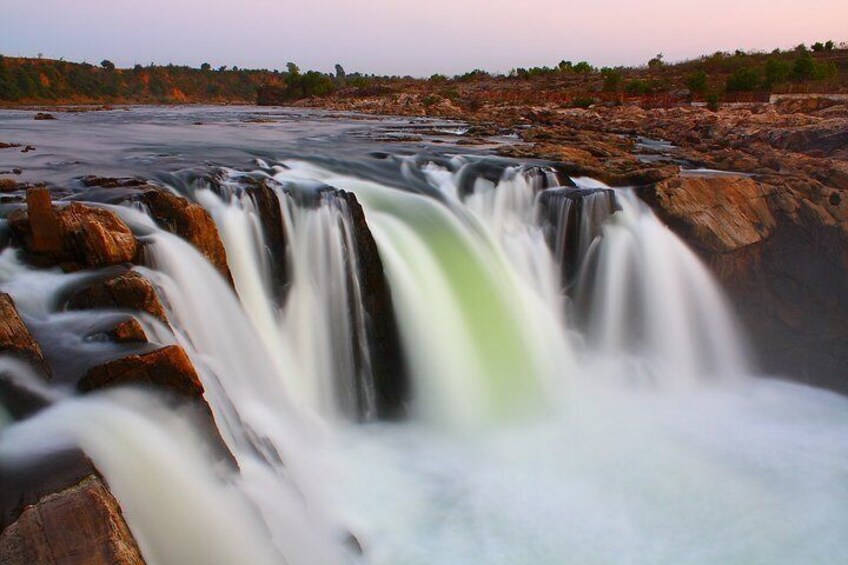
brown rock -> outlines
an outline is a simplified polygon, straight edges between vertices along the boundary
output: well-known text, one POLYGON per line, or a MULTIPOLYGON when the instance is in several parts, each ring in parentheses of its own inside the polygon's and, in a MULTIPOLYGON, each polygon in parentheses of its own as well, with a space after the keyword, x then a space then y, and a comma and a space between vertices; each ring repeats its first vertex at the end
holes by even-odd
POLYGON ((114 497, 98 477, 90 475, 77 485, 44 497, 35 504, 26 508, 17 520, 0 533, 0 562, 9 565, 24 565, 66 563, 83 563, 93 565, 144 564, 138 547, 124 520, 120 507, 114 497))
POLYGON ((84 392, 126 384, 151 385, 165 389, 181 396, 193 399, 201 399, 204 392, 203 386, 188 356, 182 348, 174 344, 142 355, 132 355, 96 366, 90 369, 77 385, 78 389, 84 392))
POLYGON ((121 322, 108 332, 109 337, 119 343, 140 343, 149 341, 140 323, 134 318, 130 318, 121 322))
POLYGON ((127 271, 125 273, 95 282, 71 296, 67 303, 67 308, 81 310, 101 308, 114 308, 135 310, 146 312, 168 325, 167 316, 155 290, 150 282, 136 271, 127 271))
POLYGON ((201 206, 186 199, 158 189, 152 189, 141 193, 139 198, 148 208, 152 217, 160 226, 184 239, 196 247, 212 264, 232 286, 233 282, 227 261, 226 253, 213 220, 206 210, 201 206))
POLYGON ((132 355, 96 366, 90 369, 77 385, 78 390, 85 392, 121 385, 135 385, 152 386, 173 393, 178 403, 192 404, 198 408, 198 414, 201 419, 201 428, 211 447, 219 459, 227 464, 237 468, 237 462, 221 437, 212 412, 204 397, 204 388, 190 359, 183 349, 175 344, 151 352, 139 355, 132 355))
POLYGON ((12 299, 8 294, 0 293, 0 354, 8 354, 27 362, 37 370, 46 375, 50 375, 50 369, 37 342, 33 338, 17 311, 12 299))
POLYGON ((52 206, 50 194, 46 188, 34 188, 27 191, 26 198, 32 237, 32 250, 37 253, 59 253, 62 249, 62 235, 58 217, 52 206))
POLYGON ((60 265, 66 270, 113 265, 133 261, 138 251, 138 244, 130 229, 119 217, 110 211, 74 202, 63 208, 53 207, 47 208, 45 198, 46 188, 33 188, 28 191, 28 210, 16 210, 8 216, 9 225, 15 238, 27 252, 31 261, 43 266, 60 265), (62 245, 56 249, 57 233, 62 245))
POLYGON ((644 189, 640 193, 662 219, 698 251, 721 281, 735 305, 735 309, 748 330, 764 371, 848 393, 844 368, 848 362, 848 213, 842 194, 808 179, 773 176, 756 180, 742 177, 678 178, 644 189))
POLYGON ((640 192, 641 196, 652 204, 664 221, 683 233, 700 247, 714 253, 724 253, 761 241, 770 234, 775 225, 775 220, 768 204, 768 199, 773 190, 770 186, 761 184, 748 177, 709 176, 701 177, 682 177, 678 176, 651 186, 640 192))
POLYGON ((54 115, 47 113, 39 112, 34 115, 34 120, 54 120, 56 119, 54 115))

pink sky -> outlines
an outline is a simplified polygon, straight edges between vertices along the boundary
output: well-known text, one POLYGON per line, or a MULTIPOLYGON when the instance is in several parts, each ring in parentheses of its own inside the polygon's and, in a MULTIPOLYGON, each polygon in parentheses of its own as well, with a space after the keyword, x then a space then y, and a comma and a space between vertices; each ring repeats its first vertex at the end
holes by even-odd
POLYGON ((503 72, 517 66, 553 65, 562 59, 587 60, 596 65, 641 64, 660 51, 667 60, 677 60, 720 50, 769 49, 823 40, 848 41, 848 0, 649 0, 641 2, 618 0, 565 1, 545 0, 422 0, 414 3, 388 0, 304 0, 296 3, 286 0, 0 0, 0 53, 96 62, 108 57, 120 66, 151 63, 234 65, 245 67, 283 68, 286 61, 295 61, 303 68, 329 70, 339 61, 348 71, 424 75, 435 72, 454 73, 477 68, 503 72))

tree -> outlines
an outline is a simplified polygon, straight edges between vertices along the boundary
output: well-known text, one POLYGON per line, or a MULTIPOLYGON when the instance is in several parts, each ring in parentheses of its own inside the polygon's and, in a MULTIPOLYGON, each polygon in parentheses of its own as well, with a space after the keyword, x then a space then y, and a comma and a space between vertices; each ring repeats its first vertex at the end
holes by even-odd
POLYGON ((588 62, 584 61, 580 61, 575 65, 573 67, 573 71, 577 73, 584 74, 591 73, 594 69, 588 62))
POLYGON ((825 51, 825 45, 821 42, 815 42, 811 47, 814 52, 821 52, 825 51))
POLYGON ((115 69, 115 67, 114 63, 107 59, 104 59, 100 64, 103 68, 110 71, 115 69))
POLYGON ((815 72, 815 63, 811 55, 808 51, 805 50, 800 53, 793 63, 792 74, 792 78, 797 81, 802 82, 812 79, 815 72))
POLYGON ((623 77, 620 70, 606 67, 600 70, 604 78, 603 89, 604 92, 618 92, 621 88, 623 77))
POLYGON ((295 77, 299 76, 300 74, 300 70, 298 66, 293 62, 287 62, 286 65, 287 71, 290 76, 295 77))
POLYGON ((211 69, 211 65, 207 62, 205 62, 201 64, 200 69, 203 71, 210 71, 211 69))
POLYGON ((340 81, 344 81, 346 78, 346 73, 342 65, 337 63, 335 66, 335 71, 336 79, 340 81))
POLYGON ((826 49, 824 50, 829 52, 834 50, 835 46, 834 42, 833 40, 829 40, 825 43, 824 48, 826 49))
POLYGON ((655 57, 649 60, 648 65, 649 68, 654 69, 662 67, 664 64, 663 57, 663 53, 658 53, 655 57))
POLYGON ((568 72, 572 71, 573 67, 573 65, 571 61, 562 60, 558 65, 558 69, 562 72, 568 72))
POLYGON ((746 92, 753 91, 760 85, 760 77, 759 72, 755 69, 747 67, 742 67, 733 72, 728 79, 726 88, 728 92, 746 92))
POLYGON ((765 77, 764 84, 768 89, 787 81, 791 72, 791 65, 786 61, 778 59, 770 59, 766 62, 765 71, 765 77))
POLYGON ((687 81, 687 85, 690 90, 695 93, 702 94, 706 92, 708 88, 708 76, 706 72, 702 70, 699 70, 689 75, 687 81))

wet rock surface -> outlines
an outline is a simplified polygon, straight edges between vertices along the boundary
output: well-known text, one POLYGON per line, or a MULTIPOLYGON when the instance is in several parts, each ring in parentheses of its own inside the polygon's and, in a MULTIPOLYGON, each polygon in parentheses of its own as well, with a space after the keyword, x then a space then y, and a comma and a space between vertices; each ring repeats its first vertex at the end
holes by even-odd
POLYGON ((368 227, 364 213, 354 194, 340 190, 340 195, 346 202, 352 220, 359 270, 359 278, 366 317, 365 326, 370 352, 371 368, 376 394, 378 417, 393 419, 404 415, 404 404, 409 398, 409 378, 401 345, 392 298, 376 243, 368 227))
POLYGON ((67 309, 85 310, 101 308, 109 308, 126 309, 145 312, 160 320, 167 325, 168 321, 165 311, 152 284, 137 271, 129 271, 92 282, 74 293, 67 300, 67 309))
POLYGON ((39 372, 46 376, 50 375, 50 368, 45 359, 40 346, 35 340, 21 318, 10 295, 0 292, 0 355, 9 355, 26 362, 39 372))
POLYGON ((94 565, 139 564, 144 563, 137 545, 125 522, 119 505, 102 480, 90 474, 76 485, 46 496, 24 509, 19 518, 0 533, 0 561, 9 565, 22 565, 64 563, 82 563, 94 565))
POLYGON ((49 190, 45 188, 30 188, 27 192, 27 209, 15 211, 8 215, 9 226, 16 241, 26 252, 27 258, 35 265, 45 267, 58 265, 68 272, 84 268, 109 266, 133 261, 137 255, 139 246, 129 227, 115 214, 107 210, 75 202, 62 207, 52 204, 49 190))

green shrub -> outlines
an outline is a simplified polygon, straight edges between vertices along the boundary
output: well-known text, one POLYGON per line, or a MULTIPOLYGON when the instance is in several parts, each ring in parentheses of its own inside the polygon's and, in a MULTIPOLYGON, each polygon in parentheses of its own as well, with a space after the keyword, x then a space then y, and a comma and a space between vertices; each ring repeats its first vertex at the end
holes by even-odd
POLYGON ((770 58, 767 62, 765 68, 765 74, 764 85, 768 88, 781 84, 787 81, 790 75, 792 69, 790 63, 783 60, 770 58))
POLYGON ((690 74, 687 79, 687 85, 690 90, 695 93, 702 94, 706 92, 708 87, 708 76, 706 72, 702 70, 699 70, 690 74))
POLYGON ((761 83, 760 74, 756 69, 748 67, 742 67, 733 72, 727 80, 726 88, 728 92, 747 92, 756 90, 761 83))
POLYGON ((621 71, 617 69, 603 68, 601 72, 604 79, 603 88, 603 92, 620 92, 623 81, 623 76, 621 71))

